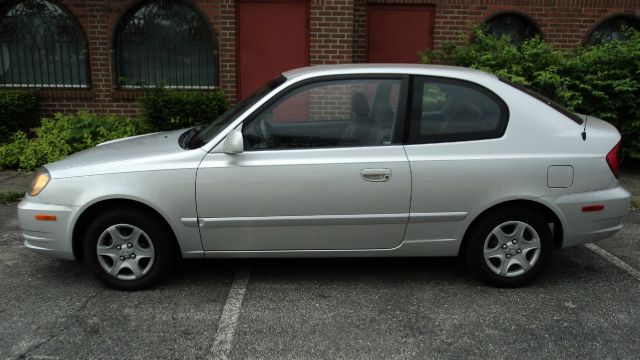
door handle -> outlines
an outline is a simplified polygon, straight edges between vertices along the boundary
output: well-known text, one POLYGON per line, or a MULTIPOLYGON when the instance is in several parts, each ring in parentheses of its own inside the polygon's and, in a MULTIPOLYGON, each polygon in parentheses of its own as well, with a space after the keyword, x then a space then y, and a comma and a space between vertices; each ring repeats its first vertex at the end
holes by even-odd
POLYGON ((392 175, 391 169, 385 168, 381 169, 364 169, 361 171, 361 175, 364 180, 372 182, 386 182, 390 180, 392 175))

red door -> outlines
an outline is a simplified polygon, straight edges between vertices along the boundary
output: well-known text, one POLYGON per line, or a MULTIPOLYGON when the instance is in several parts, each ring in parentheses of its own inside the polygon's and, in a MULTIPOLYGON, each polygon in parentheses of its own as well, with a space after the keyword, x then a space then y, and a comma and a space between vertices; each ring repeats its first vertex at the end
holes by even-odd
POLYGON ((434 6, 392 5, 368 5, 368 62, 387 63, 391 62, 400 63, 418 63, 420 59, 418 52, 433 47, 434 6))
POLYGON ((237 91, 238 99, 242 99, 269 80, 286 70, 309 65, 309 9, 307 0, 283 0, 271 1, 249 0, 237 0, 237 46, 238 78, 237 91))

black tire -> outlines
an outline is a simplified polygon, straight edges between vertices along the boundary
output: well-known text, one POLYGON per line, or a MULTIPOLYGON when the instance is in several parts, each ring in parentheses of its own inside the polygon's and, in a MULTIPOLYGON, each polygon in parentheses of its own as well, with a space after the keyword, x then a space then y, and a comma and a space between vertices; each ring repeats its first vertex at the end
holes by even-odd
POLYGON ((514 207, 500 209, 485 215, 470 229, 463 253, 466 262, 473 273, 490 285, 498 287, 516 287, 526 285, 535 280, 546 267, 551 256, 553 243, 551 230, 542 217, 530 209, 514 207), (522 239, 513 243, 514 238, 519 238, 516 234, 515 228, 520 225, 519 229, 524 229, 522 239), (498 231, 505 235, 502 242, 492 232, 500 226, 498 231), (503 263, 506 267, 508 275, 495 272, 503 270, 503 263), (539 242, 538 253, 533 247, 539 242), (487 249, 487 259, 485 259, 485 244, 487 249), (524 263, 525 267, 521 267, 520 263, 524 263), (510 234, 512 228, 514 233, 510 234))
MULTIPOLYGON (((83 250, 85 261, 89 269, 102 283, 111 288, 123 290, 139 290, 149 288, 166 278, 174 263, 176 256, 172 240, 166 227, 154 217, 143 211, 134 208, 108 211, 100 214, 92 221, 88 227, 83 240, 83 250), (113 248, 106 250, 112 252, 117 252, 115 243, 110 235, 104 235, 101 241, 101 235, 114 226, 118 224, 117 230, 120 235, 125 235, 121 240, 126 241, 126 232, 137 228, 143 232, 139 239, 140 247, 134 246, 124 254, 118 253, 118 255, 127 255, 121 257, 115 256, 120 260, 129 261, 131 266, 138 264, 138 271, 144 267, 144 272, 137 278, 129 268, 122 267, 118 274, 114 275, 109 274, 102 265, 108 266, 110 261, 114 261, 112 269, 116 269, 117 260, 109 260, 112 256, 98 256, 98 241, 103 245, 112 242, 113 248), (136 248, 142 252, 146 250, 151 256, 146 260, 144 253, 135 258, 136 248), (124 277, 134 277, 131 279, 122 279, 115 276, 124 277), (132 274, 126 274, 127 270, 132 274)), ((132 233, 128 236, 133 239, 132 233)))

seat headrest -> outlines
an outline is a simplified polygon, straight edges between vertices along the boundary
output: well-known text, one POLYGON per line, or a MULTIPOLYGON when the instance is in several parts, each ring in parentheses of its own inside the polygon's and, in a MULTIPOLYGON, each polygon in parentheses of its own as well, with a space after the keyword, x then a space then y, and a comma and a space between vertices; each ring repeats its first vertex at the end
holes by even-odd
POLYGON ((363 117, 369 115, 369 105, 365 95, 359 92, 352 95, 352 111, 356 116, 363 117))
POLYGON ((379 127, 384 128, 391 128, 394 120, 395 114, 393 110, 387 101, 384 101, 373 104, 372 115, 374 120, 378 125, 379 127))

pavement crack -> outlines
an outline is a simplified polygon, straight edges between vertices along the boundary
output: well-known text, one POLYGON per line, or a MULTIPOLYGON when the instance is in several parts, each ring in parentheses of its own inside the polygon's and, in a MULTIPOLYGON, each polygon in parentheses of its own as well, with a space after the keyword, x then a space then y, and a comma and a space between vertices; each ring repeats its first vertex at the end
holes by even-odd
MULTIPOLYGON (((68 324, 67 325, 54 332, 54 333, 48 336, 45 340, 33 345, 19 354, 14 357, 15 360, 22 359, 26 359, 29 354, 35 351, 44 345, 49 343, 54 339, 59 337, 66 331, 76 324, 76 322, 71 320, 77 317, 79 313, 85 310, 90 302, 104 291, 99 291, 86 298, 74 312, 74 314, 64 319, 63 322, 68 324)), ((37 327, 36 332, 41 328, 42 327, 37 327)))
POLYGON ((76 313, 80 313, 80 312, 85 310, 89 303, 90 302, 103 292, 104 291, 101 291, 97 292, 85 299, 75 312, 76 313))

